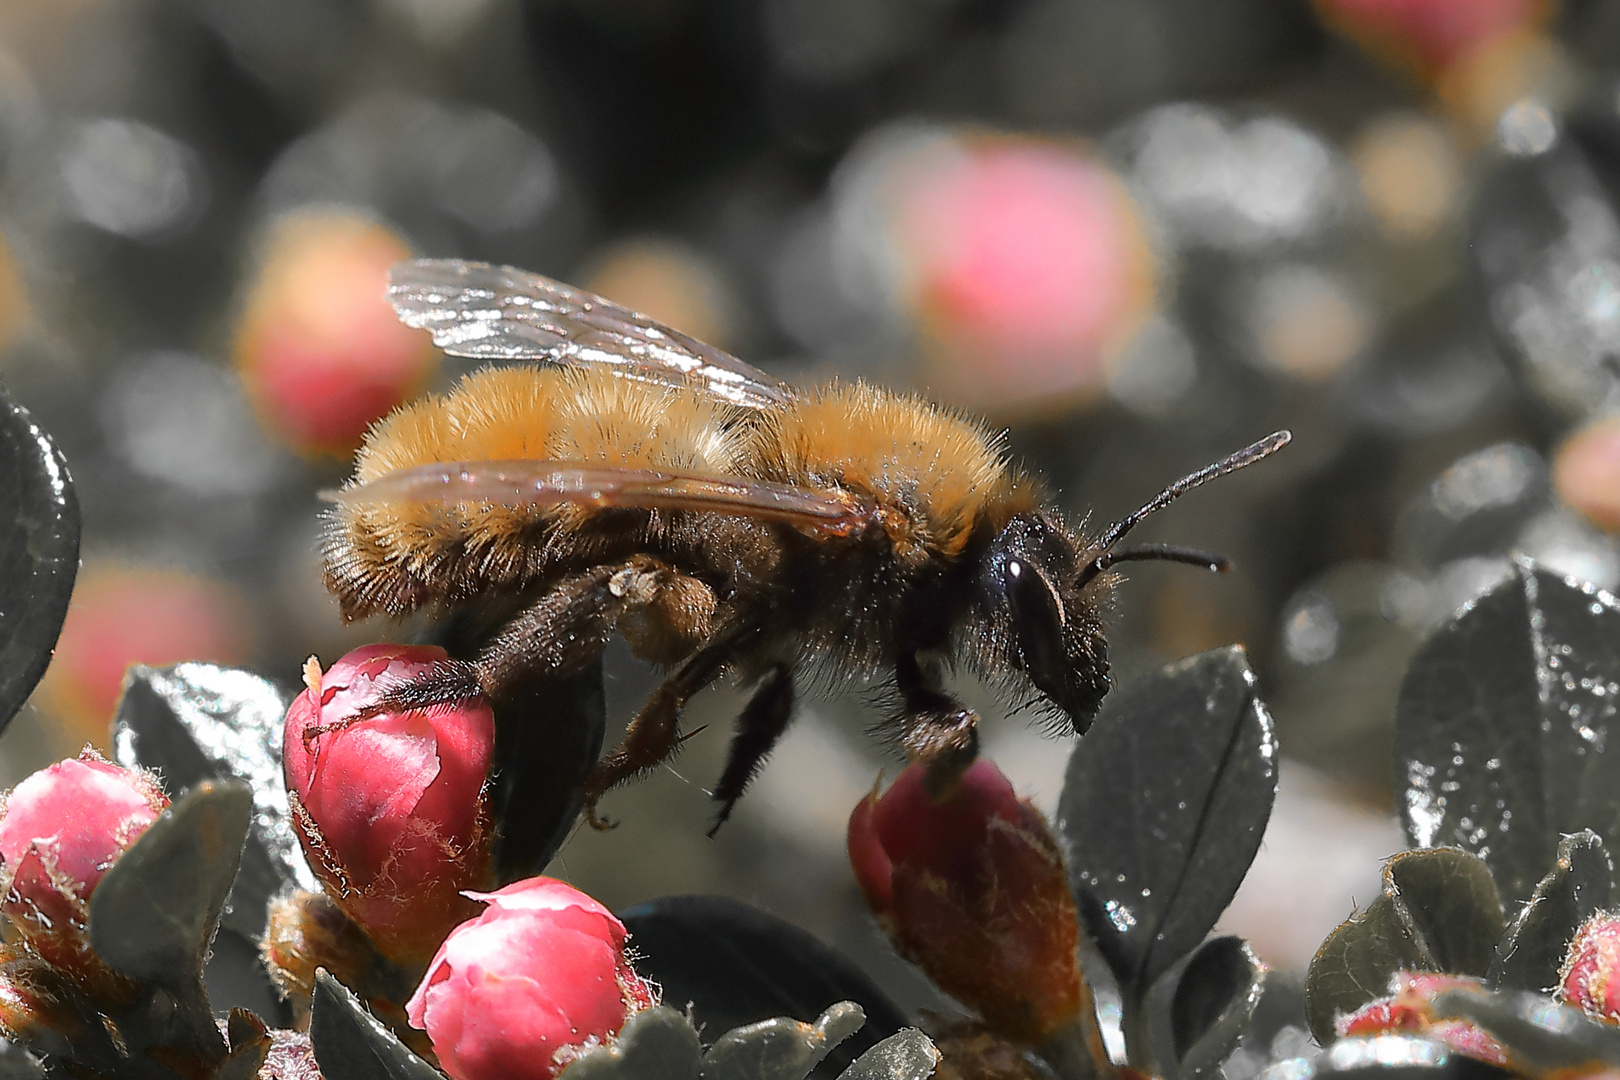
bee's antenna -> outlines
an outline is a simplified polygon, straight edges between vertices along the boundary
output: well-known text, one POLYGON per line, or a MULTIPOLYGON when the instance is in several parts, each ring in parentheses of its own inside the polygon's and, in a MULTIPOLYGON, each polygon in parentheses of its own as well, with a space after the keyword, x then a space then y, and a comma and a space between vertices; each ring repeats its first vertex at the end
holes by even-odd
POLYGON ((1282 429, 1235 453, 1174 482, 1133 513, 1112 525, 1094 546, 1100 553, 1081 573, 1078 584, 1084 584, 1116 563, 1126 561, 1165 560, 1201 565, 1212 570, 1224 572, 1229 566, 1225 559, 1202 552, 1164 545, 1147 545, 1118 552, 1112 548, 1149 515, 1165 507, 1182 495, 1208 481, 1246 467, 1278 451, 1292 440, 1291 432, 1282 429))

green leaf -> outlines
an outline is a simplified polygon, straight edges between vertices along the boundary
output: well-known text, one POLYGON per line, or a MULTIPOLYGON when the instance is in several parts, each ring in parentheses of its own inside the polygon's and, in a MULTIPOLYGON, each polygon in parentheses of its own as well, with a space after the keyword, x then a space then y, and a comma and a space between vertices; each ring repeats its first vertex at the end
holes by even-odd
POLYGON ((606 711, 601 660, 596 660, 569 678, 536 677, 502 698, 496 709, 495 783, 491 802, 497 825, 495 860, 497 877, 502 884, 541 873, 573 829, 583 804, 583 784, 598 761, 604 740, 606 711))
POLYGON ((1199 654, 1156 670, 1108 697, 1097 719, 1071 756, 1059 808, 1071 882, 1087 928, 1116 976, 1129 1005, 1180 958, 1198 946, 1229 903, 1256 853, 1275 798, 1277 746, 1271 719, 1256 694, 1254 676, 1239 646, 1199 654))
POLYGON ((323 968, 316 973, 309 1033, 314 1054, 323 1076, 345 1080, 443 1080, 442 1074, 409 1050, 387 1027, 368 1012, 353 993, 323 968))
POLYGON ((281 763, 281 741, 287 701, 272 683, 251 672, 202 663, 183 663, 168 668, 132 667, 126 676, 113 727, 114 754, 121 765, 159 770, 171 790, 183 791, 204 780, 241 779, 250 785, 254 801, 250 834, 224 916, 225 924, 252 942, 264 935, 268 901, 289 885, 306 890, 318 889, 293 830, 281 763))
POLYGON ((1549 870, 1559 836, 1588 828, 1609 839, 1620 825, 1620 755, 1603 753, 1620 708, 1620 603, 1597 587, 1550 573, 1521 559, 1512 578, 1465 609, 1420 647, 1403 682, 1396 718, 1397 777, 1403 820, 1413 847, 1454 845, 1477 853, 1490 864, 1505 898, 1524 901, 1549 870))
POLYGON ((129 977, 174 990, 198 980, 244 845, 252 809, 252 795, 247 785, 238 781, 201 782, 169 809, 111 866, 92 895, 89 907, 89 934, 94 950, 114 971, 129 977))
POLYGON ((660 898, 619 913, 637 953, 636 970, 663 986, 664 1001, 690 1009, 695 1022, 706 1031, 722 1032, 775 1017, 812 1018, 839 1002, 853 1001, 862 1007, 866 1020, 860 1030, 830 1053, 819 1072, 835 1075, 869 1047, 906 1026, 906 1017, 856 964, 806 931, 738 900, 715 896, 678 896, 660 898))
POLYGON ((1310 1064, 1308 1073, 1291 1072, 1286 1075, 1304 1075, 1320 1078, 1331 1077, 1335 1080, 1499 1080, 1505 1073, 1494 1066, 1453 1052, 1439 1041, 1420 1035, 1382 1035, 1373 1037, 1352 1037, 1339 1040, 1310 1064))
POLYGON ((1245 941, 1232 935, 1212 939, 1173 966, 1149 989, 1147 1007, 1154 1060, 1165 1080, 1185 1080, 1212 1075, 1237 1047, 1252 1020, 1264 988, 1265 969, 1245 941))
POLYGON ((1382 892, 1366 911, 1346 921, 1329 936, 1312 962, 1306 981, 1307 1016, 1313 1036, 1325 1046, 1336 1038, 1335 1019, 1389 993, 1390 976, 1401 970, 1425 971, 1484 976, 1488 971, 1505 924, 1491 872, 1478 857, 1456 849, 1432 849, 1399 853, 1385 864, 1382 892))
POLYGON ((47 1074, 43 1064, 21 1046, 8 1040, 0 1039, 0 1080, 44 1080, 47 1074))
POLYGON ((49 663, 69 602, 79 562, 80 512, 74 486, 62 455, 49 436, 0 388, 0 731, 4 730, 34 688, 49 663))
POLYGON ((1610 908, 1615 900, 1614 867, 1600 837, 1588 830, 1561 839, 1554 868, 1543 878, 1498 945, 1498 955, 1490 973, 1490 983, 1496 987, 1551 992, 1558 984, 1560 971, 1570 944, 1581 925, 1596 912, 1610 908))
POLYGON ((629 1019, 616 1037, 607 1044, 590 1051, 569 1065, 558 1078, 569 1080, 698 1080, 700 1067, 700 1045, 696 1031, 682 1014, 666 1006, 657 1006, 639 1013, 629 1019))
POLYGON ((703 1080, 803 1080, 833 1047, 858 1031, 865 1021, 864 1011, 853 1002, 841 1002, 824 1011, 813 1025, 787 1018, 773 1018, 730 1031, 720 1037, 704 1056, 701 1069, 703 1080))
POLYGON ((885 1039, 864 1053, 840 1075, 839 1080, 928 1080, 941 1058, 941 1054, 925 1034, 915 1028, 907 1028, 885 1039))

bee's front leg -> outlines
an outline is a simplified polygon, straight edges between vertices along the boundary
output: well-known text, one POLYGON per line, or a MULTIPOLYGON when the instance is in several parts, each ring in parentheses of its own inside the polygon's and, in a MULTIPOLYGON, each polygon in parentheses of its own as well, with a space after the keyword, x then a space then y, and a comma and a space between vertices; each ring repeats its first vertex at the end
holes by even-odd
POLYGON ((977 713, 942 689, 939 665, 922 660, 916 652, 904 652, 896 661, 896 686, 901 698, 901 743, 911 760, 923 763, 928 768, 928 786, 937 791, 947 790, 978 757, 977 713))

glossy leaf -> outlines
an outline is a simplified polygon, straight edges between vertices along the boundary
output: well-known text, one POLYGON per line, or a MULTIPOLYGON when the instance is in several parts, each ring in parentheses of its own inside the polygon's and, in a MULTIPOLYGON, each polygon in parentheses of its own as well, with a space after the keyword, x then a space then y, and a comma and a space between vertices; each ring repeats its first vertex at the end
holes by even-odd
POLYGON ((250 824, 251 793, 245 784, 234 781, 201 782, 160 816, 106 873, 90 899, 88 932, 96 953, 121 975, 168 987, 199 976, 233 879, 250 824))
POLYGON ((47 1074, 43 1064, 20 1045, 0 1038, 0 1080, 44 1080, 47 1074))
POLYGON ((787 1018, 775 1018, 732 1030, 721 1036, 705 1054, 701 1068, 703 1080, 803 1080, 831 1050, 862 1027, 865 1021, 864 1011, 853 1002, 841 1002, 824 1011, 813 1025, 787 1018))
POLYGON ((0 388, 0 731, 10 722, 47 668, 65 616, 77 572, 80 534, 80 513, 74 486, 61 453, 49 436, 0 388))
POLYGON ((1164 1080, 1184 1080, 1213 1075, 1239 1044, 1263 995, 1265 968, 1241 937, 1226 936, 1212 939, 1171 967, 1149 990, 1147 1006, 1154 1059, 1164 1080))
POLYGON ((715 896, 677 896, 657 899, 620 913, 637 953, 636 970, 663 987, 664 1001, 675 1008, 690 1008, 695 1022, 705 1030, 721 1032, 775 1017, 805 1018, 818 1016, 837 1002, 853 1001, 865 1010, 866 1024, 829 1054, 822 1069, 842 1069, 858 1054, 907 1025, 906 1017, 856 965, 808 932, 739 901, 715 896))
POLYGON ((839 1076, 839 1080, 928 1080, 941 1058, 940 1052, 922 1032, 914 1028, 908 1028, 888 1037, 867 1051, 839 1076))
POLYGON ((1496 1037, 1516 1063, 1538 1074, 1558 1070, 1572 1076, 1585 1071, 1594 1063, 1611 1070, 1620 1067, 1620 1029, 1590 1020, 1576 1009, 1558 1005, 1544 995, 1523 991, 1489 993, 1452 991, 1437 996, 1431 1006, 1437 1016, 1469 1019, 1496 1037))
POLYGON ((1551 866, 1559 835, 1589 828, 1608 838, 1620 827, 1620 755, 1603 753, 1620 705, 1620 606, 1612 596, 1577 580, 1563 578, 1521 560, 1512 578, 1467 608, 1420 647, 1403 682, 1396 716, 1397 782, 1404 822, 1412 846, 1455 845, 1479 854, 1490 864, 1505 898, 1525 900, 1551 866))
POLYGON ((600 658, 569 679, 532 679, 496 707, 495 787, 492 803, 497 823, 496 874, 502 884, 541 873, 568 836, 582 807, 582 785, 599 759, 605 734, 605 701, 600 658))
POLYGON ((1494 946, 1503 932, 1504 918, 1490 871, 1478 857, 1456 849, 1434 849, 1401 853, 1386 862, 1382 892, 1365 911, 1341 924, 1324 943, 1311 964, 1306 983, 1307 1015, 1312 1033, 1324 1046, 1336 1038, 1335 1019, 1389 993, 1390 976, 1404 970, 1486 976, 1494 956, 1494 946))
POLYGON ((346 1080, 442 1080, 442 1074, 410 1051, 389 1029, 366 1010, 356 996, 322 968, 316 974, 309 1033, 315 1057, 324 1076, 346 1080))
POLYGON ((1560 981, 1559 973, 1570 944, 1580 926, 1597 911, 1612 907, 1615 897, 1614 866, 1600 838, 1588 829, 1562 839, 1553 870, 1538 884, 1529 903, 1522 908, 1498 946, 1498 955, 1489 975, 1492 986, 1550 992, 1560 981))
POLYGON ((627 1021, 615 1039, 585 1054, 567 1067, 559 1077, 568 1080, 698 1080, 700 1067, 700 1046, 697 1033, 686 1017, 668 1006, 656 1006, 636 1014, 627 1021))
POLYGON ((237 778, 249 784, 253 799, 251 828, 224 922, 252 942, 264 936, 267 902, 289 884, 304 891, 318 888, 293 832, 281 763, 282 728, 288 703, 274 685, 254 673, 202 663, 184 663, 167 668, 134 667, 128 672, 113 726, 115 757, 123 766, 158 769, 172 790, 184 790, 204 780, 237 778))
POLYGON ((1059 808, 1071 882, 1086 925, 1129 998, 1137 998, 1177 960, 1198 946, 1230 901, 1257 851, 1275 797, 1277 744, 1270 717, 1255 691, 1254 678, 1240 646, 1203 653, 1158 669, 1111 695, 1071 757, 1059 808))

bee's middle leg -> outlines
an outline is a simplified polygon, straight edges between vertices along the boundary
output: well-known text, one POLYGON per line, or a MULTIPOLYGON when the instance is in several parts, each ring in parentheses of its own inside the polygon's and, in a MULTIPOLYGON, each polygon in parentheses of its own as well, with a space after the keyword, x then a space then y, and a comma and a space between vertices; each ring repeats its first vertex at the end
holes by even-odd
POLYGON ((786 730, 791 719, 794 701, 793 671, 787 664, 777 664, 761 681, 738 718, 726 765, 711 797, 721 805, 708 835, 712 838, 729 817, 734 805, 758 772, 764 761, 786 730))
POLYGON ((924 662, 914 653, 903 653, 896 662, 896 684, 902 703, 900 740, 910 759, 927 766, 929 786, 937 791, 947 790, 978 757, 977 713, 944 690, 937 666, 924 662))
POLYGON ((721 674, 736 645, 736 634, 725 634, 696 652, 658 687, 632 720, 620 744, 600 761, 585 786, 585 810, 594 828, 606 828, 611 826, 596 815, 595 805, 603 795, 617 785, 649 771, 673 756, 680 746, 679 716, 687 701, 721 674))

